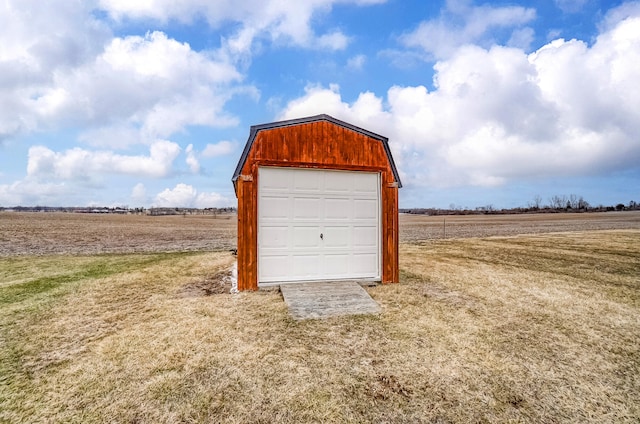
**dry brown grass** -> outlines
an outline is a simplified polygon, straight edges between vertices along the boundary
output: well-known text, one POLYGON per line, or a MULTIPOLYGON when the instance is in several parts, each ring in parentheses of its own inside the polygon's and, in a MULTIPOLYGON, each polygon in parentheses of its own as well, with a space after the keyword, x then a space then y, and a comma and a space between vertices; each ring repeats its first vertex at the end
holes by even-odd
POLYGON ((367 289, 384 310, 380 316, 357 316, 297 322, 290 318, 279 292, 229 294, 219 288, 234 259, 228 252, 159 253, 80 256, 22 256, 0 259, 0 404, 0 422, 135 422, 139 423, 224 422, 637 422, 640 412, 640 229, 429 241, 401 245, 401 284, 367 289))
POLYGON ((633 393, 640 393, 640 230, 627 230, 519 237, 441 241, 421 246, 403 246, 402 258, 407 286, 426 299, 417 301, 415 307, 403 307, 409 321, 422 326, 444 342, 436 344, 442 374, 455 376, 452 382, 459 396, 467 395, 465 403, 470 410, 489 412, 480 416, 491 421, 520 420, 539 422, 607 422, 634 421, 640 417, 640 404, 633 393), (417 312, 430 304, 431 313, 422 315, 417 312))

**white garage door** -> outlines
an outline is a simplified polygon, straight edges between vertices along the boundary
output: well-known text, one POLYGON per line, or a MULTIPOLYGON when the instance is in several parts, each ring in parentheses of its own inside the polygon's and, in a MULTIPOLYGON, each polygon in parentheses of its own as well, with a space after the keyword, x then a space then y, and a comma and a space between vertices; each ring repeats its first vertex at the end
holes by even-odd
POLYGON ((380 279, 379 219, 380 215, 379 174, 375 173, 262 167, 259 169, 258 208, 258 278, 260 283, 344 279, 380 279))

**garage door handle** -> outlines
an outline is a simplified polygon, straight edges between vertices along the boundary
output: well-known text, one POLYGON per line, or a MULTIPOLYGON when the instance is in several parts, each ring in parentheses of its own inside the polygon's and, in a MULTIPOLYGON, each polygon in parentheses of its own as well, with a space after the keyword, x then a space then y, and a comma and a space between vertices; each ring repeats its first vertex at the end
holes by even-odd
POLYGON ((321 232, 320 237, 323 241, 323 235, 321 232))

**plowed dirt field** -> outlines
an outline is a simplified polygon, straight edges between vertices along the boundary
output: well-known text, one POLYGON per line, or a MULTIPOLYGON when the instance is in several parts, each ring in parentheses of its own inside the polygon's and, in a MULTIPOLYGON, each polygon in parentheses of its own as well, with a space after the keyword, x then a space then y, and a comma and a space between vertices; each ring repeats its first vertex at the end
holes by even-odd
MULTIPOLYGON (((114 215, 59 213, 32 213, 4 212, 0 215, 0 256, 63 254, 196 251, 228 250, 236 247, 237 221, 236 215, 229 214, 216 216, 204 215, 151 216, 141 215, 114 215)), ((485 215, 447 216, 400 215, 400 243, 417 243, 430 240, 442 239, 499 236, 561 232, 640 228, 640 211, 578 214, 485 215)))

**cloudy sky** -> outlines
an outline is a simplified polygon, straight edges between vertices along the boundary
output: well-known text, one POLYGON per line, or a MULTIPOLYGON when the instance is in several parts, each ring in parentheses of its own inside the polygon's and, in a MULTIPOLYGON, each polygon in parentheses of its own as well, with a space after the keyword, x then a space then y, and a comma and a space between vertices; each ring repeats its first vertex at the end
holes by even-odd
POLYGON ((0 2, 0 206, 29 205, 66 205, 222 207, 237 204, 230 179, 252 125, 325 113, 388 137, 404 185, 400 199, 400 207, 526 206, 538 195, 546 202, 552 195, 579 194, 593 205, 640 201, 640 2, 581 0, 505 1, 313 0, 144 0, 7 0, 0 2))

